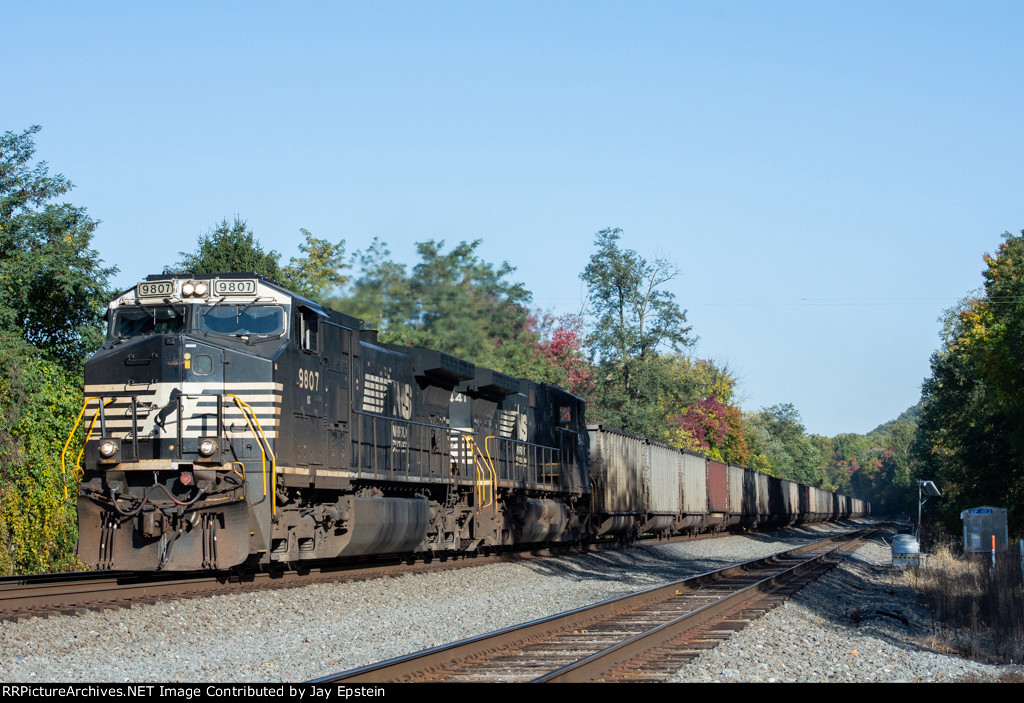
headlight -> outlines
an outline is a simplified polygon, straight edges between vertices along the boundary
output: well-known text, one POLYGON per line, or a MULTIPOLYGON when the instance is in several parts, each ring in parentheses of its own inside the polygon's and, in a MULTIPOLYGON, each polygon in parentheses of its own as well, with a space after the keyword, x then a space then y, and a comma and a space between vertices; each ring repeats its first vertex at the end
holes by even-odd
POLYGON ((191 282, 187 282, 182 285, 182 296, 191 296, 195 291, 195 285, 191 282))
POLYGON ((101 456, 108 459, 115 455, 117 451, 117 443, 108 439, 100 442, 99 447, 99 452, 101 456))
POLYGON ((205 439, 200 442, 199 447, 199 452, 202 456, 207 457, 213 455, 216 449, 216 445, 214 441, 209 439, 205 439))
POLYGON ((202 282, 197 282, 194 287, 195 295, 198 296, 205 296, 208 291, 208 287, 206 283, 202 282))

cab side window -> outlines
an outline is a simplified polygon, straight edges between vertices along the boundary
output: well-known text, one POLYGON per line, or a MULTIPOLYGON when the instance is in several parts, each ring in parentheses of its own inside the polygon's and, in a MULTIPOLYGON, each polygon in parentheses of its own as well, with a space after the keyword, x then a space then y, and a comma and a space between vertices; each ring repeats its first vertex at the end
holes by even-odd
POLYGON ((299 345, 302 350, 315 353, 318 352, 319 326, 319 316, 316 312, 300 307, 299 312, 300 318, 298 327, 299 335, 299 345))

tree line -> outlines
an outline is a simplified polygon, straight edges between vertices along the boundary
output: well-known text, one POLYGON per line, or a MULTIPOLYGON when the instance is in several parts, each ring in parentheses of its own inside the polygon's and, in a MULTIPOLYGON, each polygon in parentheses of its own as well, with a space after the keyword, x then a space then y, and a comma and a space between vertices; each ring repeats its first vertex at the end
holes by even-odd
MULTIPOLYGON (((972 482, 965 478, 981 463, 1019 462, 1019 437, 1014 424, 1024 413, 1012 398, 1020 367, 1014 367, 1024 329, 1024 305, 1019 300, 1021 238, 1008 237, 998 256, 989 258, 992 291, 970 300, 947 320, 946 347, 933 358, 934 378, 926 384, 923 405, 866 435, 845 434, 830 438, 807 434, 797 409, 787 403, 745 412, 735 399, 736 377, 726 365, 692 355, 695 337, 684 310, 667 287, 680 271, 665 257, 649 259, 623 245, 623 231, 613 227, 596 233, 590 261, 579 275, 587 288, 586 305, 579 313, 558 315, 532 308, 532 295, 515 277, 512 265, 487 263, 478 253, 480 240, 454 244, 432 239, 416 244, 416 263, 410 266, 393 256, 387 244, 377 239, 348 254, 346 241, 331 242, 299 228, 298 255, 283 263, 279 252, 265 250, 243 218, 221 221, 199 236, 194 251, 182 252, 164 270, 198 274, 231 271, 262 273, 309 298, 364 320, 385 342, 438 349, 507 374, 558 385, 586 399, 589 422, 599 422, 777 476, 874 501, 877 510, 911 511, 914 477, 929 472, 965 499, 1006 487, 1008 477, 972 482), (1003 437, 1007 449, 990 447, 978 455, 979 443, 1003 437), (965 425, 980 409, 987 413, 984 428, 965 425)), ((90 242, 98 223, 83 208, 59 201, 73 186, 63 175, 51 175, 45 162, 33 162, 35 126, 20 133, 6 132, 0 140, 0 408, 0 575, 73 569, 75 539, 74 478, 66 482, 60 469, 64 442, 82 404, 82 369, 86 357, 103 342, 103 316, 115 268, 105 267, 90 242)))
POLYGON ((63 175, 51 175, 46 162, 34 162, 36 126, 19 133, 5 132, 0 139, 0 371, 0 575, 62 570, 71 567, 77 534, 75 508, 66 501, 60 458, 65 440, 83 401, 82 372, 85 358, 103 341, 102 319, 109 292, 108 281, 115 269, 104 267, 90 240, 98 224, 83 208, 57 201, 73 187, 63 175))
POLYGON ((935 481, 945 499, 936 503, 935 516, 949 530, 956 533, 960 524, 959 514, 963 509, 985 505, 1007 508, 1011 531, 1019 535, 1024 529, 1024 519, 1019 509, 1024 499, 1024 230, 1018 236, 1005 231, 996 253, 983 255, 982 287, 946 312, 943 322, 942 343, 931 359, 931 376, 924 383, 919 427, 914 448, 920 476, 935 481))

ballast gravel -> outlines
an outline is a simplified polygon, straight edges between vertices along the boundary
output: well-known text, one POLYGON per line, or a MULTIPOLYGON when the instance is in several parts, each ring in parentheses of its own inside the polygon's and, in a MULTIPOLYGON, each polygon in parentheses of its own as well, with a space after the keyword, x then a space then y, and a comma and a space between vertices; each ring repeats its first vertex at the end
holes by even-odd
MULTIPOLYGON (((307 680, 546 616, 669 581, 757 558, 839 532, 838 526, 815 526, 784 531, 634 548, 567 557, 494 563, 462 569, 354 582, 210 597, 67 616, 0 622, 0 682, 293 682, 307 680)), ((676 681, 946 681, 968 673, 990 673, 997 668, 931 652, 916 642, 926 629, 927 618, 912 596, 891 585, 884 565, 890 553, 884 545, 873 544, 861 549, 851 562, 680 671, 676 681)))
POLYGON ((745 682, 749 683, 858 682, 948 682, 970 675, 994 679, 1003 669, 933 651, 930 618, 913 590, 893 580, 890 546, 877 541, 867 544, 823 578, 805 588, 789 600, 684 667, 670 681, 675 682, 745 682))

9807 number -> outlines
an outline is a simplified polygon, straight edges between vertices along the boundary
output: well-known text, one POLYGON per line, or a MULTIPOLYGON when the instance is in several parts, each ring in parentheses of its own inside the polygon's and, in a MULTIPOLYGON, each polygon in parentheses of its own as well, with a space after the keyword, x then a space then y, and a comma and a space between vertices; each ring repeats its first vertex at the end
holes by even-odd
POLYGON ((298 386, 303 389, 313 391, 319 391, 319 372, 309 371, 303 369, 299 369, 298 376, 298 386))
POLYGON ((219 279, 214 281, 213 290, 213 295, 248 294, 255 294, 256 290, 256 281, 252 279, 244 279, 240 280, 234 279, 219 279))

